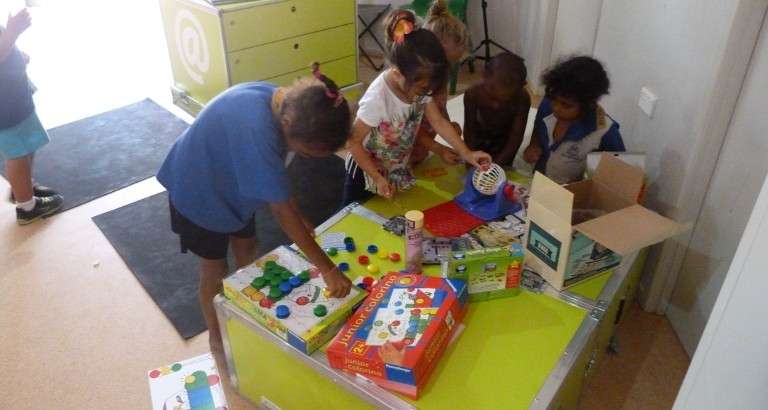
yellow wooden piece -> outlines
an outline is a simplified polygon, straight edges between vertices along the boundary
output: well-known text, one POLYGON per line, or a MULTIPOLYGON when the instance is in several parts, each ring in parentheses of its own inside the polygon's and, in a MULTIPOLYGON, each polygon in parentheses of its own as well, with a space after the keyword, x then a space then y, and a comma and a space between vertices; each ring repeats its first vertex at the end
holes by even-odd
POLYGON ((348 24, 353 24, 355 20, 355 2, 350 0, 290 0, 271 3, 257 1, 220 6, 223 13, 222 22, 225 36, 227 40, 227 51, 235 51, 273 42, 284 39, 348 24))
POLYGON ((344 26, 270 43, 259 47, 246 49, 228 54, 227 59, 230 65, 231 80, 233 84, 242 82, 268 79, 308 67, 314 62, 330 61, 344 57, 355 55, 355 25, 349 24, 344 26))

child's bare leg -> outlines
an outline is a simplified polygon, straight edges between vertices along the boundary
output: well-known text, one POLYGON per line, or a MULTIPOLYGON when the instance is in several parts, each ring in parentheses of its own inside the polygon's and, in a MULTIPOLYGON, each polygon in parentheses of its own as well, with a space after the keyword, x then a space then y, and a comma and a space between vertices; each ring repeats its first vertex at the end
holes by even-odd
POLYGON ((14 159, 7 160, 5 164, 6 172, 12 191, 17 202, 26 202, 33 198, 32 170, 31 167, 31 156, 29 155, 23 157, 14 159))
POLYGON ((222 280, 226 274, 228 269, 226 259, 217 259, 215 260, 200 258, 201 273, 199 287, 199 298, 205 320, 209 330, 209 339, 212 351, 215 353, 223 353, 221 333, 213 304, 213 298, 221 291, 222 285, 222 280))
POLYGON ((255 237, 245 238, 241 238, 233 236, 230 236, 230 245, 232 249, 238 269, 250 264, 255 260, 257 252, 257 242, 255 237))

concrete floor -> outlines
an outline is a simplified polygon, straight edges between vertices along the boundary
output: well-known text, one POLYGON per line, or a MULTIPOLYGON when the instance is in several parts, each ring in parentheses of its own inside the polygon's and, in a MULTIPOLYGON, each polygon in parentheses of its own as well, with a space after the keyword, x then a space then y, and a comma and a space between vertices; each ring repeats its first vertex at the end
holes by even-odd
MULTIPOLYGON (((137 409, 150 407, 146 373, 149 369, 199 355, 208 350, 206 333, 184 342, 147 294, 90 218, 157 193, 163 188, 151 178, 42 222, 18 228, 11 203, 0 202, 0 373, 7 376, 2 388, 3 409, 137 409)), ((40 90, 36 96, 40 117, 49 128, 140 100, 148 96, 181 117, 190 119, 171 104, 168 88, 171 80, 156 0, 102 1, 71 0, 65 3, 49 1, 44 8, 33 9, 34 24, 19 43, 32 57, 29 73, 40 90)), ((665 318, 634 310, 621 330, 622 352, 604 361, 589 384, 582 409, 669 409, 689 362, 665 318)), ((230 390, 226 394, 232 409, 246 409, 251 407, 230 390)), ((10 188, 0 178, 0 198, 6 198, 10 188)))

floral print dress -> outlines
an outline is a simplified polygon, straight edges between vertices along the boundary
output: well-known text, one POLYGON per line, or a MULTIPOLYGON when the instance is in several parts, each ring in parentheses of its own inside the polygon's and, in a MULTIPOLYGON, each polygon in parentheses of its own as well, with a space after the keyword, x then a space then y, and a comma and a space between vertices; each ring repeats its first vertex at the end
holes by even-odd
MULTIPOLYGON (((366 92, 360 102, 357 117, 373 129, 364 141, 363 146, 378 167, 381 174, 389 180, 399 192, 412 188, 415 183, 415 178, 409 165, 409 159, 415 145, 418 132, 429 98, 425 97, 414 103, 406 103, 400 100, 389 87, 384 78, 386 72, 377 77, 366 92)), ((373 178, 366 174, 366 190, 377 194, 377 188, 373 178)))

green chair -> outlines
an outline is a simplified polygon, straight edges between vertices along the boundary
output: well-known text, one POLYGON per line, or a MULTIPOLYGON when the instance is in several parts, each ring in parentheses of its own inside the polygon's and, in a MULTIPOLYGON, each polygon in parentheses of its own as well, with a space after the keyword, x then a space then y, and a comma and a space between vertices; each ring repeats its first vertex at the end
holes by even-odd
MULTIPOLYGON (((472 52, 466 59, 451 67, 449 91, 452 96, 456 93, 457 80, 460 67, 465 63, 468 64, 470 72, 474 73, 474 55, 472 52)), ((449 11, 467 26, 467 8, 468 0, 448 0, 448 7, 449 11)), ((425 18, 434 0, 414 0, 409 4, 403 5, 402 8, 410 10, 420 17, 425 18)), ((469 51, 474 49, 472 42, 471 36, 469 36, 469 51)))

